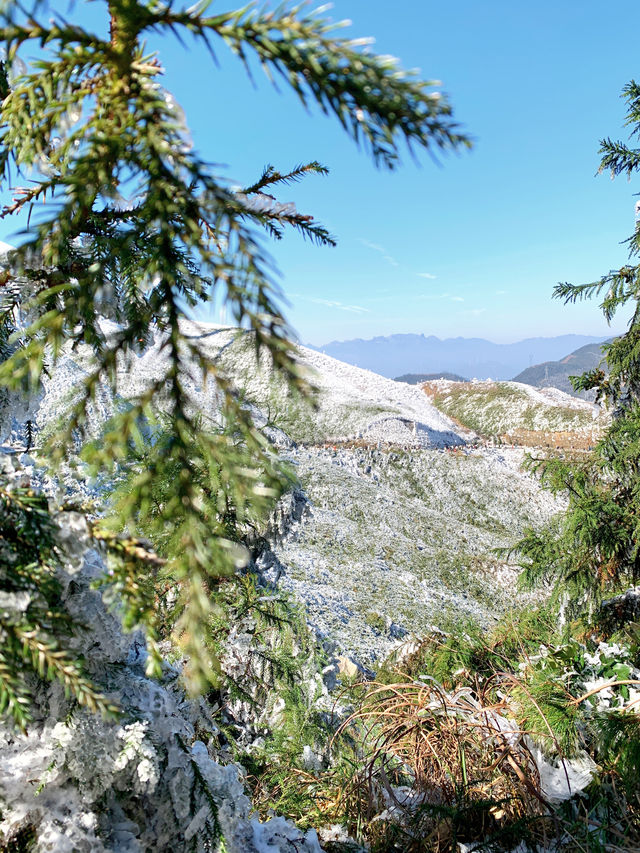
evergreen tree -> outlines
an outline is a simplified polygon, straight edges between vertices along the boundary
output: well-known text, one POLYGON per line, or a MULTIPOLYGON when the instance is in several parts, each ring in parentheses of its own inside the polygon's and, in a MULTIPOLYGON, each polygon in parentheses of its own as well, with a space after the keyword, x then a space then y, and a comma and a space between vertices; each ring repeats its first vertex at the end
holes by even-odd
MULTIPOLYGON (((590 613, 602 598, 622 591, 640 578, 640 264, 634 262, 640 253, 640 224, 637 220, 634 232, 628 239, 630 262, 618 270, 613 270, 595 282, 581 285, 558 284, 554 295, 570 303, 604 294, 600 307, 609 322, 620 307, 631 306, 633 310, 627 331, 605 346, 606 370, 602 366, 572 380, 576 390, 595 389, 597 400, 610 407, 613 417, 612 423, 591 454, 579 461, 562 459, 531 460, 532 467, 540 473, 543 484, 553 491, 568 494, 569 508, 556 522, 555 529, 541 533, 529 532, 517 548, 527 561, 523 579, 531 585, 544 581, 554 583, 557 596, 568 599, 575 613, 586 608, 590 613)), ((630 178, 640 167, 640 150, 607 138, 601 141, 601 171, 610 171, 613 177, 623 174, 630 178)), ((634 139, 640 131, 640 86, 632 81, 622 92, 628 103, 627 123, 634 139)))
MULTIPOLYGON (((211 586, 236 568, 239 550, 209 514, 211 494, 224 494, 236 509, 276 497, 282 482, 266 441, 254 426, 251 415, 218 366, 185 330, 184 320, 214 296, 226 302, 236 323, 251 331, 257 353, 264 353, 291 386, 305 392, 289 330, 279 307, 273 269, 258 240, 258 228, 279 239, 287 227, 322 245, 333 245, 331 234, 311 217, 276 201, 272 194, 285 184, 327 170, 315 161, 281 172, 270 165, 241 192, 234 192, 191 147, 182 111, 160 82, 162 67, 158 56, 144 52, 147 33, 187 35, 215 50, 227 46, 247 68, 251 55, 295 92, 302 103, 315 102, 323 112, 334 115, 351 138, 367 147, 376 163, 392 169, 397 163, 400 142, 442 152, 470 145, 454 123, 448 102, 427 83, 399 70, 393 59, 373 55, 362 41, 341 37, 339 28, 303 4, 208 13, 208 0, 187 8, 154 0, 102 0, 110 35, 105 39, 65 18, 44 0, 36 0, 28 12, 18 3, 2 3, 0 38, 7 48, 1 72, 0 160, 3 184, 14 196, 0 211, 0 219, 31 212, 26 241, 12 254, 3 284, 0 335, 0 382, 13 391, 32 392, 66 347, 91 347, 95 360, 67 422, 49 449, 54 463, 66 456, 85 430, 91 402, 105 382, 118 394, 118 368, 156 332, 162 335, 163 374, 119 415, 93 451, 92 463, 104 471, 125 458, 128 446, 140 441, 141 422, 152 416, 161 396, 171 425, 171 439, 151 447, 123 503, 122 526, 149 515, 158 481, 168 485, 154 523, 170 522, 176 548, 165 570, 180 586, 180 634, 194 683, 201 685, 214 675, 202 628, 212 615, 211 586), (200 432, 189 402, 188 383, 195 373, 217 387, 222 429, 200 432), (21 72, 20 54, 39 47, 39 58, 21 72), (105 316, 118 324, 106 328, 105 316)), ((154 639, 154 607, 141 591, 139 562, 125 558, 115 580, 124 601, 126 622, 145 624, 154 639)), ((158 667, 158 654, 150 654, 150 668, 158 667)))
POLYGON ((30 720, 31 690, 30 676, 36 673, 42 677, 58 678, 81 704, 104 713, 115 709, 84 676, 79 662, 60 645, 59 637, 69 634, 73 629, 69 615, 61 604, 60 587, 57 574, 60 556, 56 543, 56 523, 49 510, 46 499, 25 486, 9 482, 0 487, 0 713, 7 713, 22 727, 30 720))
MULTIPOLYGON (((640 719, 634 694, 640 657, 637 594, 633 589, 640 577, 640 262, 640 223, 637 219, 634 232, 628 239, 629 263, 583 286, 564 283, 557 285, 554 295, 568 303, 600 296, 602 313, 609 322, 620 308, 632 309, 627 331, 604 346, 604 360, 598 368, 571 379, 576 390, 595 390, 596 399, 611 410, 611 424, 590 454, 528 460, 546 488, 568 497, 568 507, 543 531, 528 530, 517 546, 524 567, 522 578, 525 586, 547 585, 552 590, 552 603, 564 610, 563 626, 564 644, 553 637, 546 640, 545 654, 529 665, 523 695, 533 696, 555 738, 561 743, 561 734, 574 736, 599 764, 599 778, 586 793, 584 811, 598 828, 586 830, 587 843, 622 845, 622 849, 637 849, 640 796, 640 719), (549 710, 545 694, 559 686, 568 693, 549 710), (579 683, 585 679, 585 663, 601 668, 597 676, 588 675, 589 690, 579 683), (607 688, 612 698, 600 700, 600 692, 607 688), (577 690, 570 680, 577 675, 577 690), (617 828, 624 824, 624 836, 617 828)), ((600 171, 630 177, 640 168, 640 150, 622 142, 602 139, 600 171)), ((628 103, 627 121, 632 141, 640 132, 640 86, 632 80, 622 92, 628 103)), ((574 821, 578 811, 573 803, 563 817, 574 821)), ((518 701, 516 689, 510 695, 518 701)))

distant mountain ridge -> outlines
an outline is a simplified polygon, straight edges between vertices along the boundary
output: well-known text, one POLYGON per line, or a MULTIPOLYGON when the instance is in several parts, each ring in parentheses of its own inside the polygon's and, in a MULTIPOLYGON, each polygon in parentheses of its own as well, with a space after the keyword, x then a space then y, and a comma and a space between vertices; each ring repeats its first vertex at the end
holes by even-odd
MULTIPOLYGON (((601 342, 586 345, 555 361, 548 361, 529 367, 514 377, 514 381, 520 382, 540 388, 553 387, 560 389, 566 393, 591 399, 595 396, 594 392, 582 392, 577 395, 568 376, 575 376, 596 368, 603 362, 604 355, 601 342)), ((606 369, 606 364, 601 365, 606 369)))
POLYGON ((603 343, 607 337, 570 334, 553 337, 536 337, 510 344, 499 344, 480 338, 450 338, 442 340, 436 337, 416 334, 396 334, 367 340, 333 341, 315 349, 341 361, 369 370, 390 378, 406 374, 450 372, 473 378, 507 380, 529 367, 544 362, 554 361, 585 345, 603 343))

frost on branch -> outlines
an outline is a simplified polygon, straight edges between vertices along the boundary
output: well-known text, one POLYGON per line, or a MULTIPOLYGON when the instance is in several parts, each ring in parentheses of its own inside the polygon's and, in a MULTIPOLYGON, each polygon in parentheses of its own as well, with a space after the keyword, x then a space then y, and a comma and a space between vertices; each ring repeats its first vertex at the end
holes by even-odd
POLYGON ((57 519, 65 555, 61 581, 65 606, 87 626, 73 641, 78 656, 84 658, 89 675, 122 710, 118 719, 109 721, 87 711, 65 697, 61 684, 41 682, 37 687, 33 721, 24 735, 3 721, 0 726, 0 845, 16 843, 28 833, 35 835, 37 853, 143 853, 147 851, 213 851, 224 848, 229 853, 273 853, 295 849, 303 853, 321 853, 315 831, 303 832, 281 817, 262 823, 252 817, 240 767, 218 764, 207 745, 217 729, 203 701, 190 701, 183 693, 176 669, 165 663, 162 682, 154 682, 144 675, 144 642, 140 634, 123 635, 116 615, 108 612, 91 583, 105 569, 99 553, 92 548, 86 521, 80 513, 60 512, 57 519))

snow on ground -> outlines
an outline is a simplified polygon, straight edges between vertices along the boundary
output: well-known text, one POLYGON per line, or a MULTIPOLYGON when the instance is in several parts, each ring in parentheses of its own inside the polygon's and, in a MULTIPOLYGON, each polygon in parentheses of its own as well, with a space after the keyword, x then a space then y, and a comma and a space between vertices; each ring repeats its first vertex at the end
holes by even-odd
MULTIPOLYGON (((550 386, 543 388, 536 388, 524 384, 524 388, 528 389, 546 402, 551 404, 590 412, 594 419, 600 416, 603 411, 601 407, 587 400, 568 394, 560 389, 550 386)), ((511 383, 518 386, 523 383, 511 383)))
POLYGON ((374 666, 407 634, 422 636, 433 626, 444 627, 447 621, 471 618, 486 625, 515 603, 516 568, 495 557, 494 548, 512 546, 527 526, 541 526, 561 505, 520 470, 523 450, 481 448, 470 450, 344 448, 300 447, 289 453, 309 501, 308 512, 288 537, 274 548, 278 562, 268 570, 279 575, 279 584, 305 603, 310 624, 365 666, 374 666))
MULTIPOLYGON (((227 327, 186 322, 183 330, 213 360, 217 362, 258 412, 258 421, 280 429, 296 442, 314 443, 364 438, 368 440, 417 447, 442 447, 464 444, 461 430, 445 415, 438 411, 421 389, 382 377, 303 347, 299 347, 300 364, 306 369, 308 379, 319 391, 316 411, 298 395, 290 394, 281 379, 273 374, 265 357, 257 364, 250 334, 227 327)), ((161 377, 167 366, 167 353, 162 349, 163 337, 157 333, 151 344, 144 352, 120 360, 118 372, 119 398, 134 399, 161 377)), ((47 394, 39 415, 40 425, 58 420, 73 397, 73 390, 89 372, 90 352, 82 350, 64 356, 47 388, 47 394)), ((191 397, 194 407, 215 422, 218 404, 213 382, 204 383, 200 371, 194 368, 186 379, 185 386, 191 397)), ((95 414, 98 421, 108 415, 110 395, 104 388, 95 414)))
POLYGON ((534 402, 546 407, 550 405, 571 409, 588 412, 595 416, 600 412, 600 408, 594 404, 588 401, 568 394, 554 387, 538 388, 525 383, 509 381, 509 382, 500 383, 517 391, 524 392, 534 402))
POLYGON ((321 402, 321 406, 340 408, 359 404, 365 407, 372 404, 398 415, 394 418, 385 415, 375 418, 355 434, 344 438, 355 438, 367 435, 378 440, 419 445, 440 447, 463 443, 459 431, 451 420, 436 409, 419 387, 397 382, 366 370, 352 366, 310 349, 299 347, 302 362, 311 369, 327 402, 321 402))
MULTIPOLYGON (((524 451, 466 446, 462 435, 470 435, 437 409, 421 388, 396 382, 300 346, 300 359, 319 390, 316 409, 288 390, 264 360, 257 366, 250 335, 225 327, 190 324, 184 329, 233 380, 293 465, 308 499, 308 511, 287 537, 276 545, 263 570, 305 605, 311 625, 363 664, 372 666, 408 633, 419 635, 448 620, 471 617, 487 624, 514 603, 515 568, 495 557, 494 548, 512 546, 527 526, 540 526, 561 506, 520 470, 524 451)), ((42 425, 63 417, 76 388, 90 368, 89 352, 67 353, 48 382, 38 421, 42 425)), ((164 368, 161 337, 157 336, 149 348, 119 365, 119 397, 135 397, 161 376, 164 368)), ((198 370, 192 370, 186 383, 195 408, 215 422, 218 405, 213 382, 205 386, 198 370)), ((558 408, 558 404, 546 393, 523 387, 532 410, 558 408)), ((94 412, 95 423, 106 420, 115 404, 108 390, 101 389, 94 412)), ((590 404, 568 397, 572 408, 591 409, 590 404)))

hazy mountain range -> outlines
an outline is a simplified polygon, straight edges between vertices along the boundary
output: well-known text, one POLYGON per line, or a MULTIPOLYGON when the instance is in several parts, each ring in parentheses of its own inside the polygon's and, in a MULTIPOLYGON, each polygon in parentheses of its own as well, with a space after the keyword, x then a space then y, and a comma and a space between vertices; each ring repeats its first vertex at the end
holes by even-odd
POLYGON ((511 344, 500 344, 479 338, 450 338, 442 340, 436 337, 414 334, 396 334, 367 340, 359 339, 344 341, 333 341, 315 349, 340 360, 391 378, 410 373, 438 373, 445 371, 471 378, 508 380, 530 367, 541 363, 559 360, 580 347, 605 341, 606 337, 570 334, 560 336, 531 338, 511 344))

